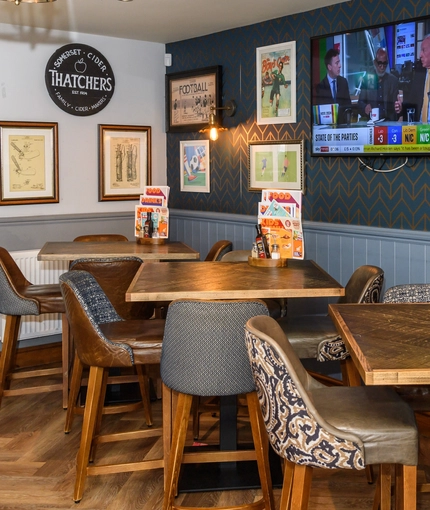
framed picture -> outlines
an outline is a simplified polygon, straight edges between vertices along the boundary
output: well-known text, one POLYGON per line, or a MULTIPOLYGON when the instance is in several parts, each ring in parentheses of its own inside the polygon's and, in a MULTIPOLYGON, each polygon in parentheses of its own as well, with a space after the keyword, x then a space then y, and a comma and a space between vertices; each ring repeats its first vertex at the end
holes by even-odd
POLYGON ((143 126, 99 125, 99 201, 130 200, 138 200, 140 195, 144 193, 144 187, 151 184, 151 127, 143 126))
POLYGON ((168 132, 190 132, 197 131, 205 127, 209 123, 210 106, 213 105, 219 108, 221 99, 220 93, 221 87, 221 66, 214 66, 196 70, 176 73, 166 75, 166 111, 167 115, 166 124, 168 132))
POLYGON ((210 174, 209 151, 209 140, 193 140, 191 141, 180 141, 180 190, 184 192, 197 192, 210 193, 210 174))
POLYGON ((292 123, 296 122, 296 42, 292 41, 256 49, 256 68, 257 114, 257 124, 269 124, 292 123))
POLYGON ((9 122, 1 121, 0 126, 0 148, 1 152, 0 171, 1 175, 0 184, 0 205, 17 205, 49 203, 59 203, 58 152, 58 124, 47 122, 9 122))
POLYGON ((285 140, 281 141, 262 141, 250 142, 249 147, 249 191, 258 191, 264 189, 276 189, 299 190, 305 193, 304 156, 304 140, 285 140))

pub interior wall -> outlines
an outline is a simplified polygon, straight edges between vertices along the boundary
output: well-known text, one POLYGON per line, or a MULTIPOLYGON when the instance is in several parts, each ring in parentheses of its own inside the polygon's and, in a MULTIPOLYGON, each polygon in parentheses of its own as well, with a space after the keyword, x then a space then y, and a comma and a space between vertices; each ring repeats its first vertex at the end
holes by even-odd
POLYGON ((134 210, 135 201, 98 202, 98 179, 99 173, 98 150, 98 124, 106 124, 150 126, 152 135, 152 167, 153 183, 166 184, 166 139, 164 121, 164 79, 165 71, 164 60, 165 48, 163 44, 58 31, 38 30, 4 24, 0 24, 0 60, 2 64, 0 83, 0 121, 35 121, 58 122, 59 140, 59 183, 60 203, 54 204, 0 206, 0 218, 27 217, 42 217, 75 214, 90 214, 114 213, 134 210), (92 46, 105 56, 112 67, 116 82, 114 94, 109 104, 97 114, 84 117, 71 115, 58 108, 51 99, 45 85, 45 67, 51 55, 62 46, 71 43, 80 43, 92 46))
MULTIPOLYGON (((179 141, 207 138, 203 133, 167 133, 167 181, 171 189, 170 206, 179 209, 250 215, 256 216, 260 193, 248 192, 248 145, 250 141, 266 140, 303 139, 307 142, 306 161, 307 185, 303 203, 303 218, 308 221, 424 231, 429 231, 430 206, 428 196, 430 161, 428 157, 416 158, 411 165, 393 173, 377 174, 360 168, 357 158, 310 157, 310 38, 314 36, 430 15, 430 4, 425 0, 413 2, 397 2, 362 0, 346 2, 336 5, 167 45, 166 52, 172 54, 173 65, 167 72, 177 72, 221 64, 223 72, 222 82, 223 100, 235 99, 238 106, 235 117, 224 119, 229 131, 220 133, 218 141, 210 143, 211 194, 180 192, 179 141), (287 41, 296 41, 297 60, 297 122, 289 124, 256 125, 256 48, 287 41)), ((388 158, 386 168, 397 167, 404 158, 388 158)))

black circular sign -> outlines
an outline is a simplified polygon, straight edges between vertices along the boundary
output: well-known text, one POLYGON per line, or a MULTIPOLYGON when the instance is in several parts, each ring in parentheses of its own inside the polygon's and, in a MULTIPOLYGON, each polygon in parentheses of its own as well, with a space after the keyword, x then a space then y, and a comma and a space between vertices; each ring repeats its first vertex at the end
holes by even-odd
POLYGON ((51 98, 61 109, 70 114, 80 116, 89 116, 97 113, 107 106, 114 92, 115 82, 113 71, 110 65, 102 54, 90 46, 79 44, 69 44, 60 48, 52 55, 47 64, 45 74, 46 85, 51 98))

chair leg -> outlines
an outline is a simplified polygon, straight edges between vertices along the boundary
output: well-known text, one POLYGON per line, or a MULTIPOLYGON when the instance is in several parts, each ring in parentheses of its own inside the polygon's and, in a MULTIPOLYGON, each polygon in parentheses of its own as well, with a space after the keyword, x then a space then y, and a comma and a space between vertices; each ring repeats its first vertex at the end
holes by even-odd
POLYGON ((21 316, 16 316, 6 315, 6 322, 0 359, 0 406, 5 389, 9 389, 10 381, 7 379, 9 374, 14 367, 13 366, 16 352, 19 329, 21 320, 21 316))
POLYGON ((93 436, 98 414, 98 408, 100 405, 100 396, 102 392, 102 388, 104 372, 104 368, 98 367, 91 367, 89 376, 87 397, 84 414, 80 446, 77 457, 77 464, 75 485, 73 498, 76 503, 82 499, 87 473, 87 469, 93 436))
POLYGON ((295 465, 294 470, 293 485, 292 489, 291 504, 291 510, 307 510, 308 508, 310 494, 310 490, 312 477, 312 467, 303 465, 295 465))
POLYGON ((254 446, 257 458, 257 462, 264 502, 265 502, 265 510, 275 510, 269 461, 269 448, 267 434, 260 407, 257 394, 255 391, 246 395, 254 446))
POLYGON ((152 413, 151 408, 150 398, 149 383, 149 377, 145 365, 137 364, 135 367, 138 378, 139 385, 141 394, 144 411, 145 419, 147 426, 150 427, 153 425, 152 413))
POLYGON ((69 383, 70 365, 69 367, 70 359, 70 332, 69 325, 66 314, 64 312, 62 315, 62 359, 63 381, 63 408, 66 409, 68 404, 69 383))
POLYGON ((83 365, 78 357, 75 353, 72 375, 70 386, 70 390, 67 408, 66 418, 64 430, 65 433, 69 433, 71 429, 75 412, 75 409, 79 393, 83 369, 83 365))
POLYGON ((280 510, 289 510, 291 507, 291 496, 293 483, 295 464, 284 459, 283 468, 283 483, 281 495, 280 510))
POLYGON ((192 396, 180 393, 178 399, 174 421, 173 432, 169 456, 168 465, 164 467, 167 472, 165 476, 165 491, 163 505, 163 510, 171 510, 173 506, 177 490, 178 481, 182 460, 185 443, 187 429, 191 408, 192 400, 192 396))
POLYGON ((199 428, 200 422, 199 417, 200 419, 199 409, 200 399, 197 395, 193 397, 192 408, 192 413, 193 433, 193 437, 196 441, 199 437, 199 428))
POLYGON ((391 506, 391 464, 381 464, 379 467, 379 473, 377 481, 376 489, 375 493, 373 509, 376 510, 390 510, 391 506))
POLYGON ((417 481, 417 466, 396 465, 396 477, 395 492, 396 510, 401 510, 416 509, 417 500, 417 493, 416 489, 417 481))
POLYGON ((93 440, 100 434, 101 430, 104 406, 107 389, 107 382, 109 374, 109 369, 105 368, 103 375, 102 386, 99 398, 99 404, 97 409, 97 413, 96 422, 94 428, 89 459, 90 462, 94 462, 97 446, 97 442, 93 440))

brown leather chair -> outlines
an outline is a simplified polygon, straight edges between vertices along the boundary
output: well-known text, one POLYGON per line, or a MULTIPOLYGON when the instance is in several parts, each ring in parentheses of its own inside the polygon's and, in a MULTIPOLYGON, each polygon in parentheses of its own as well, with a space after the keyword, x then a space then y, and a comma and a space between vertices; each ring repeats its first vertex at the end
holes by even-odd
MULTIPOLYGON (((142 302, 125 302, 125 294, 130 284, 143 262, 139 257, 120 257, 99 259, 84 258, 73 261, 70 266, 70 270, 86 271, 93 275, 120 317, 126 321, 139 320, 141 324, 144 319, 149 319, 154 314, 154 304, 142 302)), ((152 425, 152 418, 150 406, 148 375, 144 366, 137 366, 137 375, 131 374, 116 375, 108 378, 107 384, 115 384, 139 382, 142 400, 136 403, 114 405, 104 408, 104 412, 110 414, 134 410, 143 406, 147 425, 152 425)), ((73 363, 72 377, 64 431, 69 433, 72 426, 74 415, 83 413, 83 407, 77 403, 81 386, 87 382, 82 380, 83 366, 78 356, 75 355, 73 363)), ((158 320, 154 324, 163 325, 158 320)))
POLYGON ((63 390, 63 406, 67 405, 67 363, 65 359, 65 350, 68 345, 68 339, 64 337, 67 332, 67 321, 65 317, 65 308, 59 284, 51 284, 34 285, 27 280, 8 251, 1 247, 0 252, 0 312, 6 316, 6 323, 0 360, 0 405, 3 397, 16 396, 26 394, 63 390), (17 371, 15 365, 17 346, 21 317, 27 315, 39 316, 48 313, 59 313, 63 315, 63 366, 58 368, 47 368, 22 371, 17 371), (10 387, 12 380, 54 375, 59 374, 63 375, 63 380, 57 384, 48 384, 16 389, 10 387))
POLYGON ((162 468, 164 464, 164 459, 151 460, 134 463, 105 464, 101 465, 94 463, 95 449, 98 443, 150 437, 161 435, 161 428, 139 430, 123 434, 110 434, 106 437, 100 434, 101 428, 103 403, 108 369, 114 367, 125 368, 160 363, 161 347, 164 329, 164 321, 150 320, 123 320, 117 313, 94 277, 86 271, 70 271, 60 276, 60 283, 68 319, 75 344, 77 355, 81 363, 90 367, 88 386, 79 452, 77 456, 77 469, 73 501, 81 501, 87 475, 94 475, 162 468))

